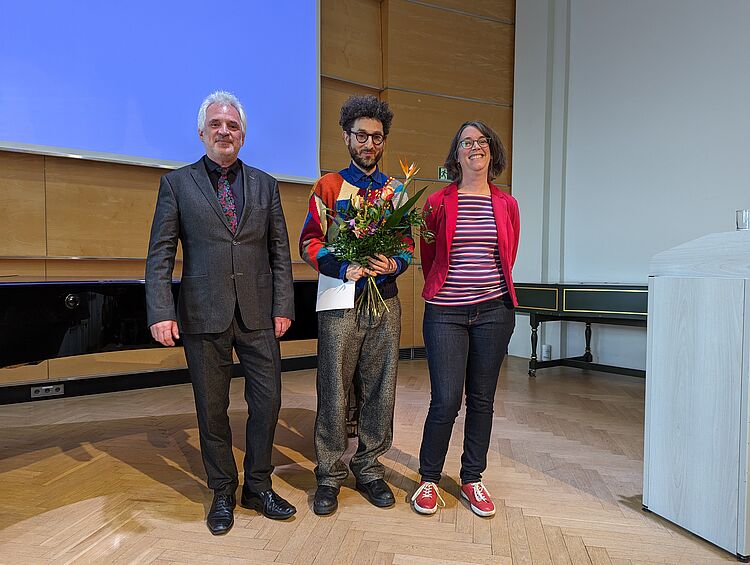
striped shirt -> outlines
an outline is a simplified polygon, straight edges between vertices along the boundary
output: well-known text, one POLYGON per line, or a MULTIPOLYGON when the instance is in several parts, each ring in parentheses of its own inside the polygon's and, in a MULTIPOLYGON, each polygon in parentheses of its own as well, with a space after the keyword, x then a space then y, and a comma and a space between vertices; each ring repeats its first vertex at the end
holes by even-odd
POLYGON ((487 195, 475 195, 458 193, 458 212, 456 228, 450 251, 448 274, 442 287, 428 303, 447 306, 470 305, 499 297, 508 292, 500 261, 497 236, 497 230, 494 218, 491 197, 487 195))

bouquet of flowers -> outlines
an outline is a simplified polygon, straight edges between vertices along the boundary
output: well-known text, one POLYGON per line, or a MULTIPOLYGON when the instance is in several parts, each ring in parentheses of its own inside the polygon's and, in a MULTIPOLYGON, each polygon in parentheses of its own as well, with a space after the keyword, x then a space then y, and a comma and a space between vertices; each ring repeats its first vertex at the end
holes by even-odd
MULTIPOLYGON (((339 259, 366 266, 370 257, 380 254, 390 257, 407 249, 409 245, 406 235, 410 228, 416 228, 423 239, 431 241, 434 236, 426 227, 424 213, 413 208, 427 187, 423 188, 406 200, 406 188, 413 180, 418 170, 413 163, 409 165, 399 159, 405 177, 403 189, 396 195, 390 181, 380 190, 367 190, 367 198, 355 194, 345 209, 329 211, 328 216, 333 220, 328 232, 329 250, 339 259)), ((375 277, 368 276, 364 290, 355 303, 357 320, 363 310, 371 317, 379 317, 388 308, 377 287, 375 277)))

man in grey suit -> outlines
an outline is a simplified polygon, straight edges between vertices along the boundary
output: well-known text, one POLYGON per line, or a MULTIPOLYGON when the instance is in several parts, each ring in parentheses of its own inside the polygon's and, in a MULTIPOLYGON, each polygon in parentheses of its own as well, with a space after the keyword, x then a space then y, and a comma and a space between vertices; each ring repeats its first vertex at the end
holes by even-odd
POLYGON ((234 523, 235 493, 239 484, 227 411, 234 347, 245 375, 245 393, 249 414, 246 427, 246 448, 241 505, 257 510, 269 518, 286 519, 297 510, 271 489, 271 455, 281 399, 280 352, 277 340, 287 331, 294 316, 293 282, 287 232, 276 179, 239 161, 238 154, 245 140, 246 118, 242 105, 234 95, 220 91, 207 96, 198 113, 198 133, 207 153, 197 162, 162 176, 152 228, 146 270, 146 290, 148 321, 153 338, 165 346, 173 346, 181 334, 195 396, 202 454, 208 485, 215 495, 206 520, 209 530, 216 535, 228 532, 234 523), (178 303, 175 309, 171 286, 178 240, 183 244, 183 271, 178 303))

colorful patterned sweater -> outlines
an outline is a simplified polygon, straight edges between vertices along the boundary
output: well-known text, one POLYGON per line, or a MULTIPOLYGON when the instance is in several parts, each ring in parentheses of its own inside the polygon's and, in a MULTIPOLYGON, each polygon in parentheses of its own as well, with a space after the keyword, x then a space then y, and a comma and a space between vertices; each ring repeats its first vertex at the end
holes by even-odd
MULTIPOLYGON (((325 212, 342 209, 347 206, 352 196, 358 194, 367 197, 368 191, 376 190, 381 191, 384 186, 388 184, 394 187, 396 196, 404 189, 403 184, 397 180, 386 176, 377 169, 372 175, 367 175, 353 164, 338 173, 329 173, 322 176, 314 185, 310 196, 308 213, 300 235, 299 247, 302 258, 320 273, 330 277, 345 280, 345 274, 350 262, 337 259, 326 247, 328 229, 333 220, 325 212)), ((395 274, 377 276, 376 282, 384 299, 396 296, 398 292, 395 278, 405 271, 412 259, 414 243, 410 233, 406 233, 405 238, 407 249, 393 257, 397 265, 395 274)), ((361 292, 366 278, 361 278, 356 285, 357 293, 361 292)))

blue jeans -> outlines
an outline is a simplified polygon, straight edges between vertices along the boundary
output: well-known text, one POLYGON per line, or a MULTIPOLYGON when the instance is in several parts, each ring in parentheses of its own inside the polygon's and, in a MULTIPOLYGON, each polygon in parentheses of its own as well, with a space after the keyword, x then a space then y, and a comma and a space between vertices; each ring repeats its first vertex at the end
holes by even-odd
POLYGON ((427 303, 423 323, 423 332, 427 355, 431 386, 431 401, 424 427, 420 456, 420 473, 423 481, 438 482, 443 468, 454 423, 461 406, 464 389, 466 396, 466 411, 460 476, 462 483, 479 481, 486 466, 492 426, 494 397, 500 370, 515 324, 515 311, 508 302, 499 298, 467 306, 440 306, 427 303))

